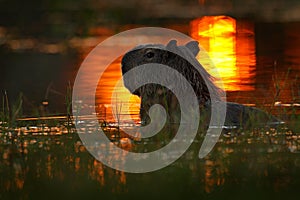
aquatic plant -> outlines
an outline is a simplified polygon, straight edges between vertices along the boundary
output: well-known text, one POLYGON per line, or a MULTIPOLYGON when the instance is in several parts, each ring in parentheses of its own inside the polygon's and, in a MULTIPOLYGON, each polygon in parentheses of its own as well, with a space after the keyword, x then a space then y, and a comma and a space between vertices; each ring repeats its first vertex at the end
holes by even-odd
POLYGON ((114 106, 114 114, 116 118, 117 122, 117 131, 115 132, 115 136, 116 138, 120 138, 120 131, 121 119, 122 107, 122 103, 123 105, 122 101, 119 101, 117 93, 115 97, 116 99, 116 104, 114 106))
POLYGON ((0 114, 1 118, 1 127, 12 128, 17 126, 17 120, 22 114, 23 96, 23 95, 24 94, 20 93, 16 101, 11 105, 10 104, 8 96, 7 91, 4 91, 4 93, 2 97, 2 110, 0 114))
POLYGON ((72 87, 70 81, 67 86, 65 100, 66 110, 67 124, 67 128, 69 134, 72 124, 73 126, 71 117, 72 115, 72 87))

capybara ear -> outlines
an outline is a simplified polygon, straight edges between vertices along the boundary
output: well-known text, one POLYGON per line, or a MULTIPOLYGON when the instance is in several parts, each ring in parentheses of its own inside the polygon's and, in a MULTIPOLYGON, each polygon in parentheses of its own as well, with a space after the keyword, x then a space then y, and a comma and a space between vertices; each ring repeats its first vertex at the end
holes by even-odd
POLYGON ((170 40, 168 44, 167 43, 166 47, 167 50, 171 50, 175 51, 177 46, 177 41, 175 40, 170 40))
POLYGON ((185 45, 191 52, 192 52, 194 56, 198 56, 197 55, 199 52, 200 51, 199 44, 197 41, 191 41, 189 42, 185 45))

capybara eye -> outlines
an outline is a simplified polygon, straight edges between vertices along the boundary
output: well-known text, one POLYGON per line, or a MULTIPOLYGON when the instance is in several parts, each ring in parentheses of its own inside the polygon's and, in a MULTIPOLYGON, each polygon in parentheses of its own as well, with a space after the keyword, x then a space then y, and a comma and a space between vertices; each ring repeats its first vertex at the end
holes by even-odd
POLYGON ((147 58, 153 58, 154 57, 154 53, 152 52, 147 52, 146 55, 147 58))

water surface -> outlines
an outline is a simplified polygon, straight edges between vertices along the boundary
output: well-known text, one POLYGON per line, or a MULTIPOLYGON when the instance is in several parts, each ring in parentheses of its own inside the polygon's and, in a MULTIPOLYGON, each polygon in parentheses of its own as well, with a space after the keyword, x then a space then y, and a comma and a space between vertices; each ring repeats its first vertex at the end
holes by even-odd
MULTIPOLYGON (((290 131, 289 128, 269 129, 262 128, 227 133, 223 135, 211 153, 203 159, 198 159, 198 153, 205 133, 201 130, 194 143, 186 154, 170 166, 158 171, 144 174, 134 174, 117 171, 106 166, 93 158, 86 150, 76 133, 63 133, 52 135, 42 133, 16 136, 10 133, 0 133, 0 199, 153 199, 269 199, 298 198, 298 189, 300 185, 299 129, 290 131)), ((260 23, 248 21, 233 21, 228 18, 220 24, 212 20, 195 19, 184 31, 190 33, 210 53, 221 72, 227 94, 228 100, 245 104, 254 105, 275 113, 282 117, 291 112, 299 112, 299 107, 295 104, 300 102, 299 74, 300 70, 300 29, 299 23, 260 23), (208 28, 213 26, 217 28, 228 29, 225 35, 221 34, 217 30, 208 28), (206 32, 201 31, 201 27, 206 27, 206 32)), ((100 81, 96 96, 99 119, 111 120, 111 96, 116 80, 121 77, 120 58, 114 61, 100 81)), ((123 149, 144 151, 161 147, 163 142, 170 138, 171 132, 166 132, 159 138, 140 141, 126 140, 117 145, 123 145, 123 149)), ((130 96, 130 115, 138 121, 139 99, 130 96)), ((125 88, 121 88, 118 97, 122 104, 122 98, 130 95, 125 88)), ((94 40, 90 39, 81 40, 96 45, 101 39, 94 40)), ((74 70, 69 70, 66 77, 74 78, 74 70)), ((78 61, 83 59, 89 48, 86 47, 78 61)), ((115 129, 107 131, 111 135, 115 134, 115 129)), ((168 26, 181 27, 180 23, 168 26)), ((122 155, 114 155, 121 160, 122 155)), ((298 118, 294 125, 300 124, 298 118)), ((87 78, 86 87, 89 85, 87 78)), ((58 87, 54 86, 53 91, 58 87)))

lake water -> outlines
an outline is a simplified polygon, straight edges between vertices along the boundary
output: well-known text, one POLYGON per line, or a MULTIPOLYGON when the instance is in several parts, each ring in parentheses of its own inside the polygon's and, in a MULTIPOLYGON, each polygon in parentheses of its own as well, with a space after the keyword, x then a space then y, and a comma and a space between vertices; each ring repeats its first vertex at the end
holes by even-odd
MULTIPOLYGON (((41 134, 13 136, 9 133, 0 133, 0 199, 175 199, 268 199, 299 198, 298 189, 300 185, 300 146, 299 117, 294 122, 294 126, 299 128, 291 131, 287 128, 246 130, 223 135, 211 153, 203 159, 198 158, 199 149, 203 140, 204 132, 200 132, 195 141, 186 153, 170 166, 155 172, 140 174, 126 173, 112 169, 102 164, 89 154, 76 133, 52 135, 41 134)), ((299 112, 300 94, 300 23, 257 23, 246 21, 233 21, 229 18, 220 21, 210 18, 191 21, 190 26, 169 25, 191 35, 206 49, 218 69, 227 92, 227 100, 260 107, 289 120, 290 112, 299 112)), ((99 82, 96 95, 96 109, 100 119, 111 120, 111 95, 116 81, 121 77, 120 66, 120 57, 110 67, 99 82)), ((162 146, 162 141, 170 141, 169 135, 164 135, 153 140, 131 141, 125 141, 123 148, 132 151, 143 151, 156 149, 162 146)), ((118 100, 129 98, 129 114, 138 121, 139 98, 131 97, 125 88, 118 88, 118 100)), ((74 78, 73 68, 63 72, 69 80, 74 78)), ((90 40, 90 46, 96 45, 102 39, 90 40)), ((77 60, 82 60, 90 48, 85 47, 84 54, 77 60)), ((114 155, 121 160, 123 155, 114 155)), ((210 68, 206 66, 208 71, 215 73, 210 68)), ((85 86, 89 86, 88 79, 85 86)))
MULTIPOLYGON (((273 130, 267 131, 247 132, 239 135, 223 136, 210 154, 203 159, 199 159, 198 155, 201 139, 196 141, 182 157, 171 165, 158 171, 141 174, 126 173, 109 168, 93 158, 87 151, 76 134, 68 134, 53 136, 21 136, 16 139, 1 135, 0 146, 1 153, 0 162, 0 199, 81 199, 85 198, 94 199, 187 199, 267 199, 297 198, 300 176, 299 135, 286 132, 286 130, 277 131, 273 130)), ((124 148, 134 149, 138 147, 142 149, 154 147, 158 145, 157 141, 145 141, 141 143, 132 143, 124 148)), ((121 161, 123 155, 114 155, 121 161)))

